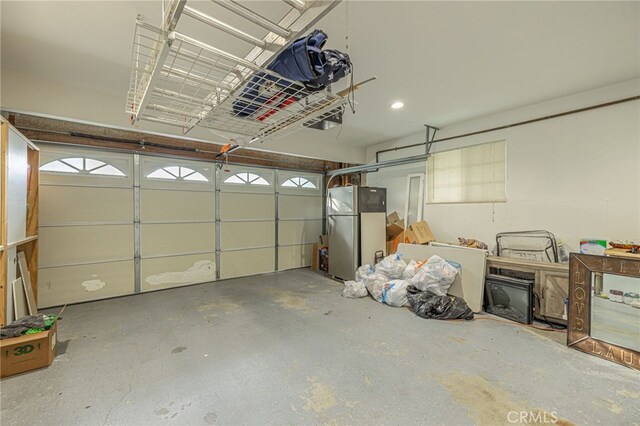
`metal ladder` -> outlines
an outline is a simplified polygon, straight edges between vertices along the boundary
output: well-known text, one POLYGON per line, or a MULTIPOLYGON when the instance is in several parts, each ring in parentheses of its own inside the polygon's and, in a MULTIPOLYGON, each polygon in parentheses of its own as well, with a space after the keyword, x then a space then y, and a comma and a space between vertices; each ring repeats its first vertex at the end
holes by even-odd
POLYGON ((329 91, 309 92, 301 83, 285 79, 265 68, 291 42, 302 35, 339 4, 340 0, 327 1, 317 0, 281 0, 291 8, 277 24, 234 0, 211 0, 216 4, 252 24, 268 31, 265 37, 260 38, 187 5, 187 0, 168 0, 163 6, 162 28, 158 28, 137 18, 131 62, 131 76, 126 108, 133 124, 141 119, 181 127, 186 134, 197 125, 222 132, 232 140, 240 139, 247 143, 284 135, 323 119, 328 113, 344 106, 347 99, 329 91), (254 47, 243 57, 232 54, 176 31, 176 26, 183 15, 233 36, 254 47), (240 95, 248 83, 260 88, 262 100, 248 101, 240 95), (239 111, 237 100, 249 105, 257 112, 249 114, 239 111))

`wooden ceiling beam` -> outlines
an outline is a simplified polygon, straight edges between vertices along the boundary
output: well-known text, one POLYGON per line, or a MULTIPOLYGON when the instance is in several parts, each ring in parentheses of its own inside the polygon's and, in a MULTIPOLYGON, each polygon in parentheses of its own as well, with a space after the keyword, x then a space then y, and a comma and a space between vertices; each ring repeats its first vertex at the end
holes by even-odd
MULTIPOLYGON (((64 120, 19 113, 8 113, 8 120, 28 138, 35 141, 40 141, 127 151, 134 152, 221 162, 216 156, 222 148, 222 144, 202 142, 153 134, 132 130, 125 130, 64 120)), ((351 166, 350 164, 269 152, 259 151, 250 148, 246 148, 229 154, 228 158, 230 163, 320 172, 351 166)))

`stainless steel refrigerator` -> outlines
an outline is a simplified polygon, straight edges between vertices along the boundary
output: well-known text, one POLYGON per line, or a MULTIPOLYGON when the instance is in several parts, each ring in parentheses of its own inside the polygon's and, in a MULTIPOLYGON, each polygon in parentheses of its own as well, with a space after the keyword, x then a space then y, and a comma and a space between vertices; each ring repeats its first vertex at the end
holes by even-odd
POLYGON ((349 186, 329 189, 327 200, 327 211, 329 242, 329 274, 339 279, 350 280, 355 279, 355 270, 363 264, 374 264, 375 252, 380 251, 385 252, 386 242, 386 188, 349 186))

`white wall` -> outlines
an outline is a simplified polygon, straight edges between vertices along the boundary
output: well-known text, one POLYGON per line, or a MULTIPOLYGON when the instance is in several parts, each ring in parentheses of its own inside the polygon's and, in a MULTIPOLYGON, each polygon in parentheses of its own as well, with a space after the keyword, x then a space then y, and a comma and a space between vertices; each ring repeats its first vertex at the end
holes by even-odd
MULTIPOLYGON (((507 203, 439 204, 425 205, 424 215, 439 241, 456 241, 459 236, 483 240, 491 246, 495 244, 495 234, 499 232, 540 229, 551 231, 571 248, 576 250, 580 238, 640 239, 640 100, 508 129, 436 144, 434 152, 503 139, 507 141, 507 203)), ((440 131, 436 139, 489 128, 633 96, 640 94, 640 79, 627 82, 447 127, 440 131)), ((390 195, 389 209, 403 212, 406 181, 397 167, 392 170, 368 174, 368 184, 387 187, 390 195)), ((367 148, 367 160, 372 161, 377 150, 424 141, 424 133, 367 148)), ((381 160, 423 153, 423 147, 381 155, 381 160)), ((422 164, 405 167, 404 175, 426 167, 422 164)))
MULTIPOLYGON (((170 135, 181 135, 181 130, 177 127, 142 121, 131 127, 129 119, 130 115, 125 112, 126 92, 118 93, 97 90, 84 84, 63 82, 46 79, 25 73, 20 73, 7 69, 1 69, 0 105, 2 109, 48 115, 66 119, 87 121, 108 126, 116 126, 126 129, 155 132, 170 135)), ((365 148, 346 145, 335 137, 335 132, 330 134, 315 130, 302 130, 278 140, 270 140, 262 144, 252 145, 252 149, 344 162, 359 163, 364 162, 365 148)), ((204 128, 194 128, 187 136, 205 142, 224 144, 228 141, 204 128)), ((126 89, 128 82, 124 81, 121 86, 126 89)))

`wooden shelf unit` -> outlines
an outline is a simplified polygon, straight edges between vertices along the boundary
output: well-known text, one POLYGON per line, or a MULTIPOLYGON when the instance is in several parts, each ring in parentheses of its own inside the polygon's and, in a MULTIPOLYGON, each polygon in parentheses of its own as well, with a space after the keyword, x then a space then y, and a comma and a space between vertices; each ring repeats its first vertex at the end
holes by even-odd
POLYGON ((26 258, 33 291, 37 302, 38 276, 37 263, 38 259, 39 169, 39 149, 29 140, 12 126, 4 117, 0 117, 1 135, 0 170, 0 248, 0 317, 0 326, 13 322, 12 295, 10 285, 21 274, 16 259, 18 252, 24 252, 26 258))

